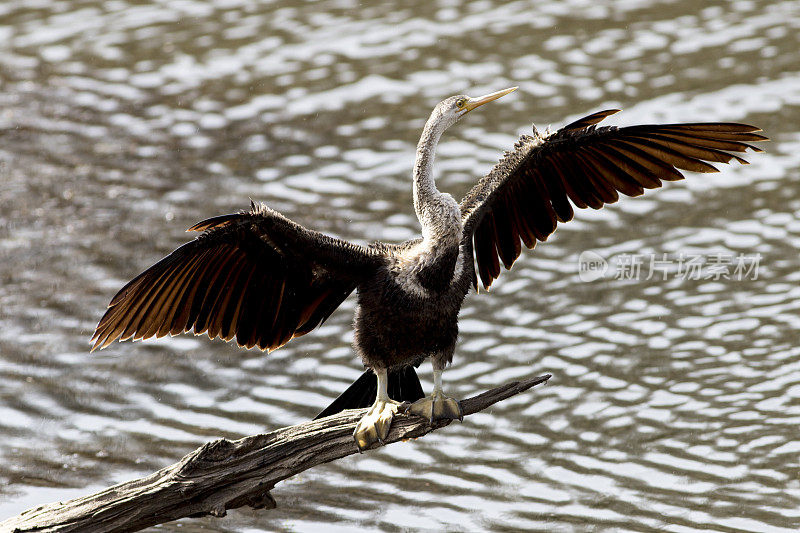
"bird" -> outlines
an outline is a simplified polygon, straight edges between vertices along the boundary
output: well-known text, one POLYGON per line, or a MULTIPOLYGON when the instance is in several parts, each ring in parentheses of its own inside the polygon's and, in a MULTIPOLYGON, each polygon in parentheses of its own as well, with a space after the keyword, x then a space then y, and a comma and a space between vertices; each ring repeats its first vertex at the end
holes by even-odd
POLYGON ((189 332, 236 343, 242 347, 270 351, 310 332, 326 320, 353 291, 357 291, 353 346, 366 371, 317 418, 352 408, 370 407, 357 423, 353 436, 359 451, 383 444, 399 411, 427 418, 431 423, 463 418, 459 401, 444 394, 442 372, 453 359, 458 335, 458 315, 468 293, 488 288, 521 254, 522 245, 529 249, 547 240, 559 224, 572 220, 575 207, 598 209, 619 199, 620 194, 633 197, 684 177, 681 171, 719 172, 711 163, 748 162, 734 153, 764 151, 749 143, 768 140, 757 126, 728 122, 708 122, 638 125, 623 127, 597 125, 619 109, 597 111, 557 130, 541 133, 533 126, 458 202, 448 193, 438 191, 433 173, 436 147, 444 131, 473 110, 517 90, 517 86, 477 97, 455 95, 437 104, 424 125, 416 152, 412 175, 413 206, 421 228, 421 237, 397 244, 377 242, 366 245, 356 244, 303 227, 262 203, 250 202, 250 209, 205 219, 186 230, 201 233, 128 282, 111 300, 91 339, 92 351, 104 348, 116 340, 137 340, 189 332), (415 369, 429 359, 433 370, 433 392, 425 397, 415 369))

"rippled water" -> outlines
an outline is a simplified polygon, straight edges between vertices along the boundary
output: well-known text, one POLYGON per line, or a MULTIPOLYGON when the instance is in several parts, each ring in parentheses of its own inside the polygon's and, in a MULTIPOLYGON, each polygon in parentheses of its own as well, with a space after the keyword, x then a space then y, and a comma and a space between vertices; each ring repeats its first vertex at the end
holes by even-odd
POLYGON ((551 383, 427 437, 319 467, 278 485, 274 511, 233 510, 226 519, 191 519, 160 527, 164 531, 331 531, 452 530, 795 531, 800 524, 800 348, 798 341, 800 298, 800 3, 793 1, 516 1, 366 3, 344 0, 317 2, 74 0, 5 0, 0 12, 0 519, 45 502, 68 499, 158 469, 218 435, 234 438, 307 420, 361 372, 350 350, 352 297, 321 329, 268 356, 193 337, 120 345, 89 355, 87 340, 111 295, 126 281, 188 238, 182 229, 205 217, 245 208, 250 196, 313 228, 358 241, 407 239, 419 233, 410 198, 410 170, 419 130, 433 105, 447 95, 521 86, 515 94, 474 113, 444 135, 437 164, 440 188, 459 197, 534 120, 540 128, 608 107, 624 107, 614 124, 725 119, 759 124, 773 140, 766 154, 751 155, 752 164, 690 179, 597 212, 583 212, 499 279, 490 294, 471 295, 462 314, 460 344, 445 383, 456 396, 468 396, 517 377, 553 372, 551 383), (647 278, 613 279, 631 253, 676 265, 679 257, 760 257, 757 279, 682 279, 674 269, 647 278), (605 278, 583 283, 576 274, 579 254, 587 249, 612 262, 605 278))

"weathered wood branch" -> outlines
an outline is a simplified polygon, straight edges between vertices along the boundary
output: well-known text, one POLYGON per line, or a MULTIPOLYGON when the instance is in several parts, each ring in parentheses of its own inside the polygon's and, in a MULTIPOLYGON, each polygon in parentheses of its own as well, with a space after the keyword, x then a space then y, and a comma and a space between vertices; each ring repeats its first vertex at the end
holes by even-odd
MULTIPOLYGON (((0 523, 0 532, 56 531, 61 532, 130 532, 185 517, 211 515, 220 517, 226 515, 226 510, 246 506, 261 509, 273 509, 276 504, 269 491, 280 481, 320 464, 342 458, 358 452, 352 436, 356 424, 367 409, 345 411, 334 416, 232 441, 221 439, 208 443, 184 457, 181 461, 143 478, 126 482, 82 498, 40 506, 0 523)), ((468 416, 548 380, 550 374, 507 384, 462 401, 463 415, 468 416)), ((412 415, 397 415, 385 444, 421 436, 450 423, 446 420, 432 425, 424 418, 412 415)))

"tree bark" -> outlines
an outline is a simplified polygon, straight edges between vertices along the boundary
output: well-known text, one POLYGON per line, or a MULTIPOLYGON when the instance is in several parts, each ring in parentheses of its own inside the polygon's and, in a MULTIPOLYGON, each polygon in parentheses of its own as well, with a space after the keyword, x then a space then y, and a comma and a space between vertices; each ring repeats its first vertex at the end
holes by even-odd
MULTIPOLYGON (((209 515, 220 517, 225 516, 226 510, 246 506, 261 509, 275 508, 276 504, 269 491, 280 481, 320 464, 358 453, 352 434, 358 421, 367 410, 346 410, 333 416, 233 441, 221 439, 205 444, 176 463, 145 477, 120 484, 91 495, 61 503, 53 503, 31 509, 0 523, 0 532, 52 531, 57 532, 130 532, 181 518, 209 515)), ((508 383, 460 402, 465 417, 549 380, 550 374, 521 381, 508 383)), ((396 416, 384 445, 406 439, 419 437, 449 424, 449 420, 432 424, 422 417, 401 414, 396 416)))

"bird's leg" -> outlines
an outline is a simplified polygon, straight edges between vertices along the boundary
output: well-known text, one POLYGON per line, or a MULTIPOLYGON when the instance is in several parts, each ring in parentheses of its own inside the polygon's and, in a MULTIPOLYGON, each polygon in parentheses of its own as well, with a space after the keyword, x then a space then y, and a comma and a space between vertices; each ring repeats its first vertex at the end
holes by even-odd
POLYGON ((409 406, 407 412, 429 419, 431 424, 439 420, 447 420, 456 419, 463 420, 463 415, 459 401, 449 397, 444 394, 442 388, 442 368, 438 368, 434 359, 434 368, 433 372, 434 380, 434 386, 431 396, 418 400, 409 406))
POLYGON ((377 393, 375 402, 369 410, 358 423, 354 432, 354 438, 360 451, 368 448, 377 441, 383 445, 383 441, 388 435, 393 417, 397 413, 400 403, 389 398, 387 391, 388 378, 386 369, 373 368, 377 378, 377 393))

